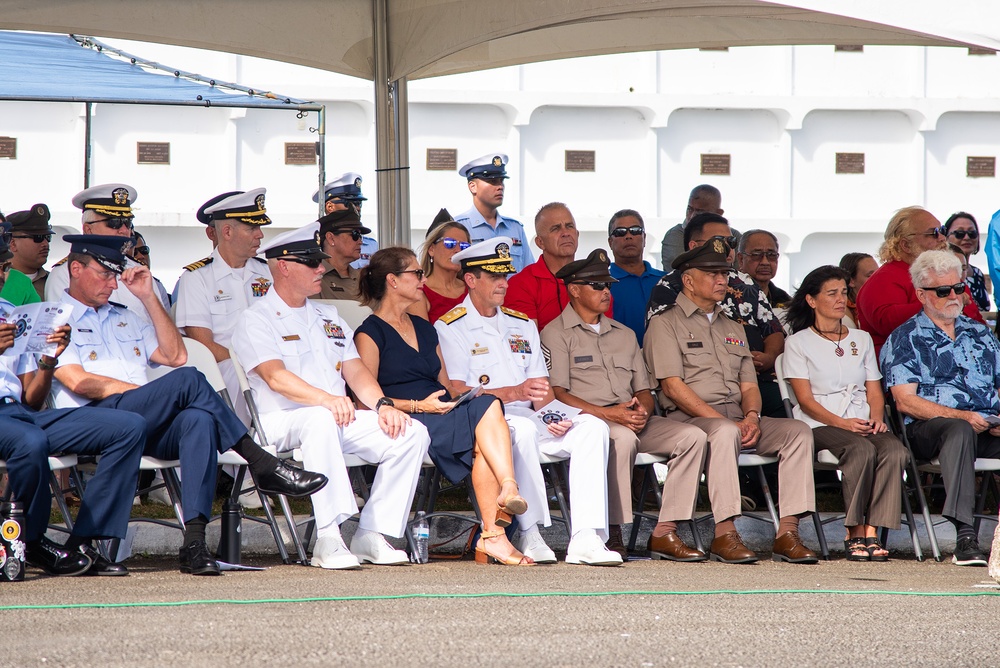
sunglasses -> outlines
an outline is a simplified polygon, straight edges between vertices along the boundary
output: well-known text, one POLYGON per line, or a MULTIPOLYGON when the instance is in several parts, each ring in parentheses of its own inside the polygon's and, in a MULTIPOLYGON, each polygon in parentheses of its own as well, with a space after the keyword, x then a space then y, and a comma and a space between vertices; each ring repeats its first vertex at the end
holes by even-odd
POLYGON ((422 279, 424 277, 425 273, 423 269, 417 268, 419 269, 405 270, 395 273, 401 274, 413 273, 418 279, 422 279))
POLYGON ((937 297, 942 298, 948 297, 953 291, 958 296, 964 293, 966 286, 964 282, 962 282, 952 285, 929 287, 920 287, 921 290, 934 292, 937 297))
POLYGON ((335 234, 350 234, 352 241, 358 241, 363 237, 363 233, 357 229, 353 229, 349 230, 340 230, 335 232, 335 234))
POLYGON ((979 234, 976 230, 956 230, 951 232, 950 231, 950 235, 955 237, 958 240, 964 240, 967 236, 970 240, 974 240, 978 238, 979 234))
POLYGON ((459 241, 453 238, 447 237, 439 239, 436 243, 441 243, 445 249, 451 250, 457 247, 461 250, 465 250, 472 245, 468 242, 459 241))
POLYGON ((315 269, 321 266, 321 259, 315 258, 304 258, 286 257, 282 257, 281 260, 295 263, 303 265, 311 269, 315 269))
POLYGON ((31 239, 35 243, 51 242, 53 234, 51 232, 46 234, 37 234, 15 235, 11 238, 20 239, 31 239))
POLYGON ((142 246, 134 247, 134 253, 148 256, 150 253, 150 248, 147 244, 142 246))
POLYGON ((107 219, 96 220, 92 222, 97 223, 103 223, 110 229, 116 230, 122 228, 123 226, 129 229, 133 229, 132 221, 130 219, 120 218, 105 218, 107 219))
POLYGON ((704 241, 696 242, 700 245, 702 245, 713 239, 720 239, 726 243, 730 250, 737 248, 738 242, 736 236, 716 236, 704 241))
POLYGON ((944 233, 942 228, 935 228, 926 232, 912 234, 909 236, 924 236, 937 238, 946 236, 944 233))
POLYGON ((757 262, 758 262, 765 258, 772 262, 777 261, 781 253, 774 251, 756 251, 749 253, 744 253, 745 256, 757 262))
POLYGON ((611 237, 622 238, 629 234, 633 236, 639 236, 645 233, 643 227, 637 225, 635 226, 617 228, 611 231, 611 237))
POLYGON ((610 290, 611 284, 610 282, 590 282, 583 281, 579 282, 574 282, 579 285, 584 285, 588 286, 597 291, 610 290))

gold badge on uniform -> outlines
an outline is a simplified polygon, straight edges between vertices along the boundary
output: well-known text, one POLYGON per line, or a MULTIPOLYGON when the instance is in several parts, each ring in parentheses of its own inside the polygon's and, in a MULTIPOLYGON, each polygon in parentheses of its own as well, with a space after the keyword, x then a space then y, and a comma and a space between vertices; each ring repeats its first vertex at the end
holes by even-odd
POLYGON ((607 256, 602 250, 599 254, 598 258, 599 258, 600 262, 605 263, 609 262, 607 256))
POLYGON ((137 346, 133 348, 134 352, 137 357, 141 356, 141 354, 140 350, 137 346))
POLYGON ((716 253, 723 254, 727 254, 724 243, 719 239, 714 239, 713 242, 713 249, 716 253))
POLYGON ((342 367, 342 362, 338 361, 335 368, 337 372, 340 372, 342 367))
POLYGON ((91 351, 88 357, 89 360, 92 361, 96 360, 98 356, 97 355, 96 351, 91 351))
POLYGON ((489 375, 484 374, 479 377, 479 382, 480 384, 485 385, 489 383, 490 379, 489 375))

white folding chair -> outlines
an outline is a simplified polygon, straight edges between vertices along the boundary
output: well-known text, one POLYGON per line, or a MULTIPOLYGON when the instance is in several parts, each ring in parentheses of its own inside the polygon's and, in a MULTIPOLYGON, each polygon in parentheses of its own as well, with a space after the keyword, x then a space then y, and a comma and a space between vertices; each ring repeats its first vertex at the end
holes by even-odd
POLYGON ((311 299, 312 302, 334 306, 337 310, 339 315, 352 330, 356 330, 372 312, 371 308, 363 305, 354 300, 324 299, 311 299))
MULTIPOLYGON (((786 414, 789 418, 794 418, 794 407, 798 404, 793 388, 783 374, 783 354, 776 358, 774 366, 780 393, 786 414)), ((919 542, 916 525, 907 493, 905 469, 902 474, 904 482, 902 490, 902 502, 905 518, 902 523, 908 527, 917 560, 922 561, 923 557, 919 542)), ((814 470, 836 470, 838 478, 842 478, 839 459, 829 450, 817 450, 814 466, 814 470)), ((823 525, 845 519, 845 515, 841 514, 825 520, 820 519, 818 513, 814 513, 814 521, 818 535, 823 536, 820 544, 825 544, 825 536, 822 529, 823 525)), ((882 543, 886 543, 888 530, 883 527, 882 543)))
MULTIPOLYGON (((65 533, 70 533, 73 528, 73 520, 64 497, 64 492, 58 478, 57 473, 63 471, 68 471, 78 490, 82 496, 83 487, 76 468, 78 464, 78 456, 74 454, 62 454, 47 457, 50 472, 49 485, 63 519, 64 526, 50 524, 48 528, 65 533)), ((7 472, 6 462, 0 459, 0 476, 7 472)), ((9 500, 10 490, 9 484, 4 491, 4 500, 9 500)))

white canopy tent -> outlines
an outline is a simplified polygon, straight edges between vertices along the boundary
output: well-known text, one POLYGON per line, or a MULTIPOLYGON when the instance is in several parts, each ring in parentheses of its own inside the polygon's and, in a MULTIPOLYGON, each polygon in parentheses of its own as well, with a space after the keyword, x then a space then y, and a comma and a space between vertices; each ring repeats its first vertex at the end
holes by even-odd
POLYGON ((998 23, 985 19, 998 13, 991 0, 881 0, 803 0, 781 3, 752 0, 379 0, 168 0, 156 3, 95 0, 79 3, 56 0, 0 0, 0 28, 76 33, 205 48, 279 60, 365 78, 375 83, 379 229, 382 241, 409 243, 407 80, 569 57, 664 49, 803 44, 954 45, 975 44, 1000 49, 1000 41, 980 31, 998 23))

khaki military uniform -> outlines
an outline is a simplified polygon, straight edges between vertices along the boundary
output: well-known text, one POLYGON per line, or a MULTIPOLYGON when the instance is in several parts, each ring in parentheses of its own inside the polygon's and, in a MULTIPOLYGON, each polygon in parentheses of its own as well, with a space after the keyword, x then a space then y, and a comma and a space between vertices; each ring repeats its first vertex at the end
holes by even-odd
MULTIPOLYGON (((583 321, 571 305, 541 331, 541 339, 550 363, 550 385, 564 389, 582 400, 603 407, 629 402, 636 394, 650 389, 650 378, 633 330, 606 316, 600 316, 598 331, 583 321)), ((618 525, 632 521, 631 492, 631 475, 638 452, 662 455, 670 458, 669 492, 664 494, 659 516, 659 521, 684 521, 692 518, 707 446, 705 434, 699 429, 657 416, 651 416, 644 429, 637 434, 624 425, 605 420, 609 428, 611 440, 608 469, 609 524, 618 525)))
POLYGON ((326 299, 346 299, 355 300, 359 299, 359 287, 358 282, 360 270, 349 265, 347 276, 341 276, 337 270, 324 263, 328 270, 324 273, 321 283, 321 291, 313 298, 326 299))
MULTIPOLYGON (((741 437, 736 421, 743 419, 741 383, 756 382, 756 373, 743 326, 727 318, 718 304, 708 315, 681 292, 674 307, 652 318, 647 329, 644 351, 645 360, 657 382, 677 376, 698 396, 725 417, 721 418, 692 417, 682 411, 661 392, 660 403, 670 419, 694 425, 705 431, 708 437, 708 455, 706 473, 713 513, 717 522, 740 514, 741 508, 737 467, 741 437)), ((813 438, 808 425, 797 420, 760 417, 760 437, 755 449, 758 454, 779 457, 780 516, 798 515, 815 509, 815 493, 812 474, 813 438)))

